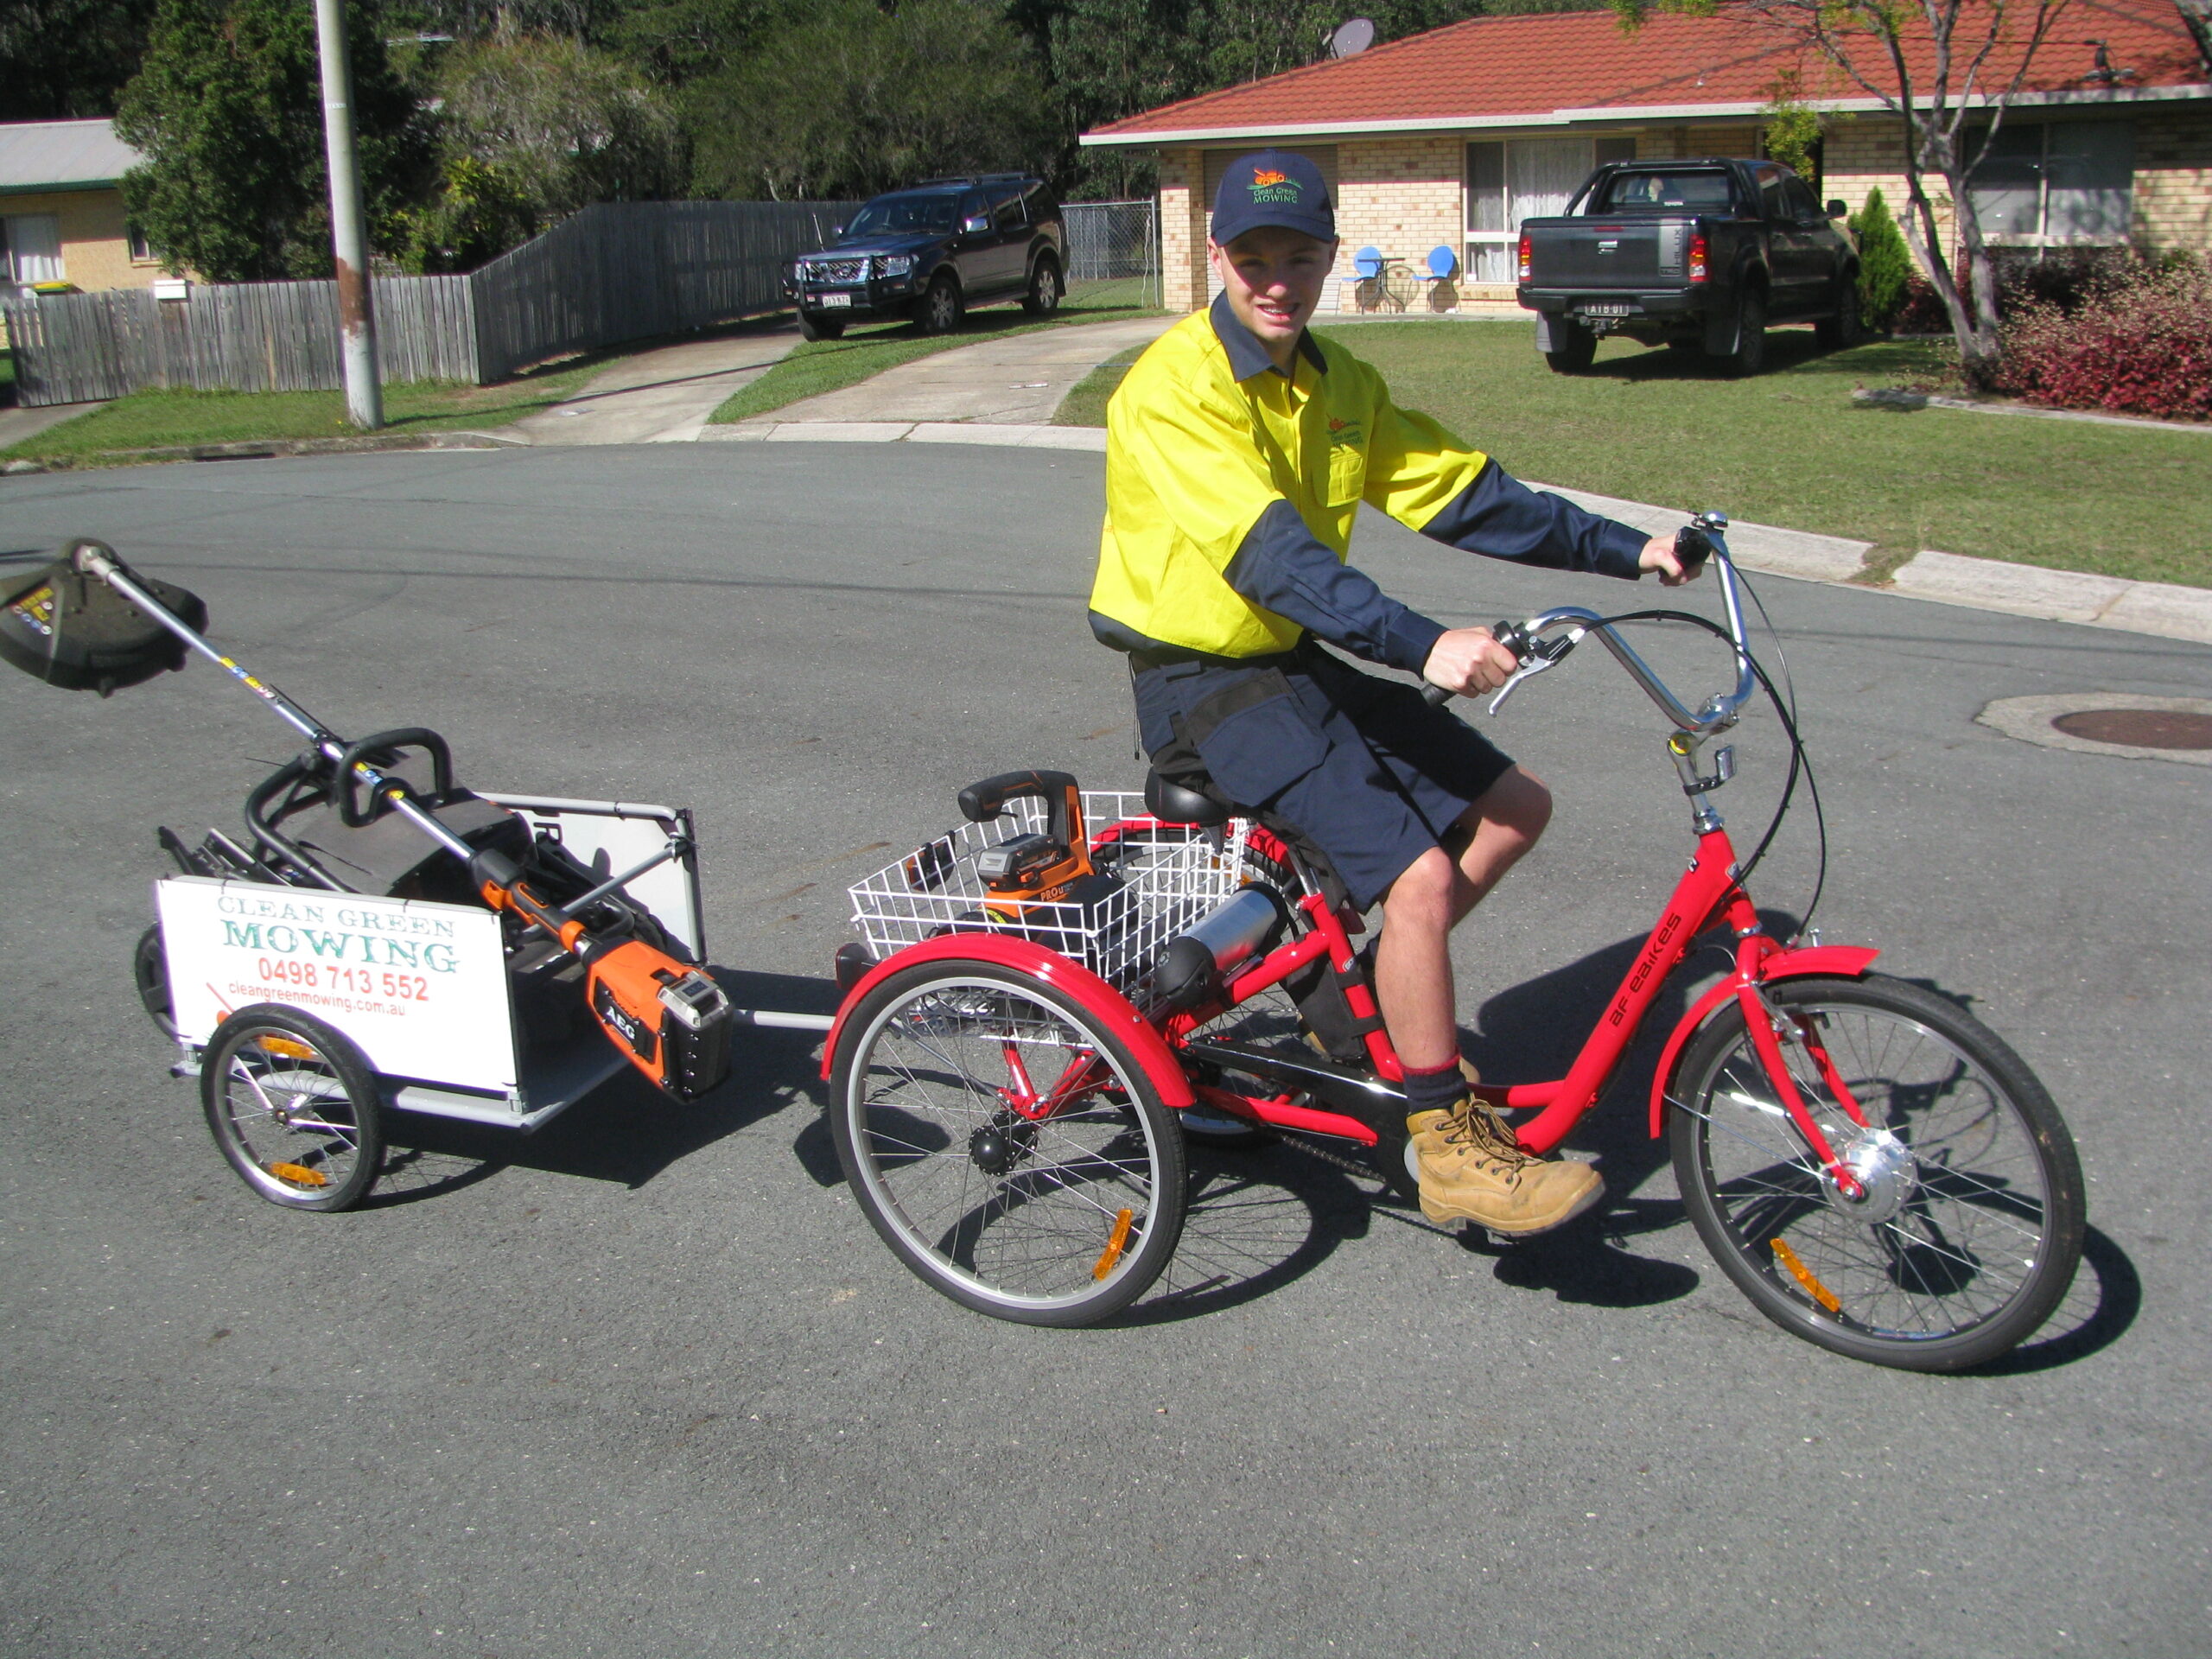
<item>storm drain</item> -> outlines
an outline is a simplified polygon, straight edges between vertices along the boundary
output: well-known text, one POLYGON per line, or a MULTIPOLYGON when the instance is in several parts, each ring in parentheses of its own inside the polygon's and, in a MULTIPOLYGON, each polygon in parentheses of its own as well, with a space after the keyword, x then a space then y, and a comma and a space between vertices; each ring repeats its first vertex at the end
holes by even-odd
POLYGON ((2004 699, 1990 703, 1978 716, 1980 721, 2009 735, 2044 747, 2125 758, 2161 760, 2196 765, 2212 765, 2212 700, 2153 696, 2120 693, 2082 693, 2004 699))
POLYGON ((2171 750, 2212 750, 2212 714, 2190 711, 2101 708, 2063 715, 2050 722, 2060 733, 2100 744, 2171 750))

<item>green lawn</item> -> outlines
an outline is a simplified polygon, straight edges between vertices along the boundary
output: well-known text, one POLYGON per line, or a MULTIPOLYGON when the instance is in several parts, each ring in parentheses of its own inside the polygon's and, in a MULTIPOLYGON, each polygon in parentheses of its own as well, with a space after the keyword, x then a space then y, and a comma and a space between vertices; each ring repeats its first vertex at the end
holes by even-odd
MULTIPOLYGON (((178 390, 135 392, 0 452, 0 458, 94 461, 149 448, 351 435, 355 430, 346 421, 342 391, 259 393, 178 390)), ((505 424, 560 402, 605 364, 601 357, 482 387, 440 383, 396 384, 384 388, 387 429, 402 433, 481 429, 505 424)))
POLYGON ((764 415, 804 399, 845 388, 898 365, 931 354, 1008 335, 1069 324, 1106 321, 1155 314, 1157 307, 1145 303, 1136 278, 1082 286, 1069 293, 1052 321, 1033 321, 1017 306, 1001 306, 969 315, 961 331, 944 336, 925 335, 912 323, 895 322, 853 330, 837 340, 805 343, 725 402, 710 418, 710 423, 728 423, 764 415))
MULTIPOLYGON (((1879 342, 1828 356, 1815 353, 1808 331, 1777 329, 1770 339, 1770 371, 1747 382, 1711 378, 1697 357, 1608 341, 1586 375, 1554 375, 1534 350, 1532 324, 1409 322, 1324 328, 1383 372, 1399 404, 1428 411, 1521 477, 1641 501, 1723 509, 1738 518, 1873 542, 1877 573, 1923 549, 2212 588, 2212 550, 2197 538, 2205 503, 2212 499, 2212 431, 2202 435, 1941 410, 1900 413, 1853 405, 1853 389, 1938 381, 1948 372, 1948 349, 1927 342, 1879 342)), ((1116 359, 1071 390, 1056 420, 1096 425, 1128 365, 1116 359)))
POLYGON ((1383 371, 1398 403, 1430 411, 1519 476, 1637 500, 1726 510, 1734 518, 1874 542, 1877 569, 1923 549, 2212 588, 2212 549, 2199 539, 2204 505, 2212 497, 2212 432, 2200 435, 1941 410, 1900 413, 1853 405, 1852 390, 1939 378, 1948 353, 1924 342, 1882 342, 1821 357, 1805 330, 1777 330, 1770 340, 1770 371, 1746 382, 1709 378, 1697 357, 1609 341, 1586 376, 1553 375, 1535 352, 1530 324, 1357 324, 1337 337, 1383 371))
POLYGON ((1067 393, 1054 415, 1052 424, 1068 426, 1104 426, 1106 406, 1131 366, 1148 345, 1128 349, 1101 364, 1067 393))

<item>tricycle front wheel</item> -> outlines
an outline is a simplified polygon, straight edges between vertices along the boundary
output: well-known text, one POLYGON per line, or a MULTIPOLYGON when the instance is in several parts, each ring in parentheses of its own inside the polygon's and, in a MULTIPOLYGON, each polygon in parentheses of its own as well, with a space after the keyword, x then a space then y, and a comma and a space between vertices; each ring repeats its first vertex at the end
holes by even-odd
POLYGON ((831 1131, 851 1190, 884 1242, 918 1276, 952 1300, 994 1317, 1038 1325, 1081 1326, 1108 1318, 1142 1295, 1164 1268, 1179 1240, 1186 1200, 1185 1151, 1179 1125, 1128 1047, 1074 997, 1020 972, 981 961, 936 959, 891 975, 847 1014, 831 1077, 831 1131))
POLYGON ((212 1134, 225 1157, 250 1188, 270 1202, 292 1209, 329 1212, 348 1209, 366 1194, 380 1167, 383 1149, 378 1090, 374 1075, 353 1043, 322 1021, 288 1006, 264 1003, 244 1007, 224 1020, 211 1037, 200 1074, 203 1104, 212 1134))
POLYGON ((1789 1079, 1860 1192, 1843 1195, 1806 1147, 1732 1003, 1718 1014, 1692 1045, 1671 1090, 1673 1166, 1689 1217, 1720 1267, 1764 1313, 1793 1334, 1854 1358, 1909 1370, 1952 1372, 1997 1358, 2037 1330, 2063 1299, 2080 1262, 2085 1226, 2083 1183, 2071 1137, 2042 1084, 2003 1041, 1953 1003, 1913 984, 1874 976, 1784 982, 1768 988, 1789 1079))

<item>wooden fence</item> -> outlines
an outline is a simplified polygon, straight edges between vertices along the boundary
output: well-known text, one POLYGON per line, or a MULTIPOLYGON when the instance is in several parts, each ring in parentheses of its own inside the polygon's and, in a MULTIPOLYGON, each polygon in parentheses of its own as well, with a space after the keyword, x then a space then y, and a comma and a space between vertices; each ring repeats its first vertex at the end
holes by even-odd
MULTIPOLYGON (((28 406, 104 399, 149 387, 260 391, 333 389, 343 385, 335 283, 325 281, 194 286, 183 300, 158 300, 146 289, 48 296, 0 305, 14 353, 19 402, 28 406)), ((385 380, 478 379, 473 293, 465 275, 373 279, 383 372, 385 380)))
POLYGON ((597 204, 474 272, 480 379, 496 380, 533 361, 770 310, 783 305, 782 272, 795 256, 822 245, 858 203, 681 202, 597 204))
MULTIPOLYGON (((675 202, 594 205, 473 274, 373 279, 381 369, 386 383, 435 378, 486 385, 550 357, 735 319, 780 306, 782 270, 794 256, 819 245, 852 203, 675 202)), ((144 289, 0 301, 0 318, 14 355, 18 402, 28 406, 107 399, 147 387, 276 391, 339 389, 344 383, 334 283, 327 281, 193 286, 182 300, 157 300, 144 289)))

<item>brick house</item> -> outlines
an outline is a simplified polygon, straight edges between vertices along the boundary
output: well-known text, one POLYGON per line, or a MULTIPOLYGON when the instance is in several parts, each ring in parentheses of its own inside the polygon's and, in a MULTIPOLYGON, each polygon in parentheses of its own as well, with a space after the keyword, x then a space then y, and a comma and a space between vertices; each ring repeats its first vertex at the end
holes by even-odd
MULTIPOLYGON (((1857 210, 1878 185, 1900 220, 1905 213, 1903 124, 1820 58, 1754 17, 1726 11, 1711 17, 1656 16, 1631 35, 1606 11, 1482 17, 1298 70, 1154 109, 1084 134, 1084 146, 1139 146, 1157 151, 1166 304, 1192 309, 1207 300, 1206 215, 1221 173, 1236 156, 1271 143, 1304 151, 1332 184, 1343 247, 1325 308, 1350 311, 1398 303, 1358 277, 1354 257, 1364 247, 1409 266, 1415 280, 1388 283, 1412 309, 1467 313, 1513 311, 1511 251, 1522 219, 1560 211, 1592 166, 1605 160, 1762 153, 1764 111, 1789 75, 1822 122, 1819 191, 1857 210), (1448 280, 1423 279, 1433 249, 1452 255, 1448 280)), ((2024 94, 2014 99, 1974 194, 1983 228, 1995 243, 2036 247, 2137 244, 2212 251, 2212 81, 2168 0, 2083 0, 2037 53, 2024 94)), ((1930 79, 1927 62, 1913 63, 1920 85, 1930 79)))
POLYGON ((110 120, 91 119, 0 124, 0 280, 16 288, 62 281, 86 290, 146 286, 163 273, 149 249, 127 224, 120 185, 121 176, 143 157, 117 137, 110 120))

